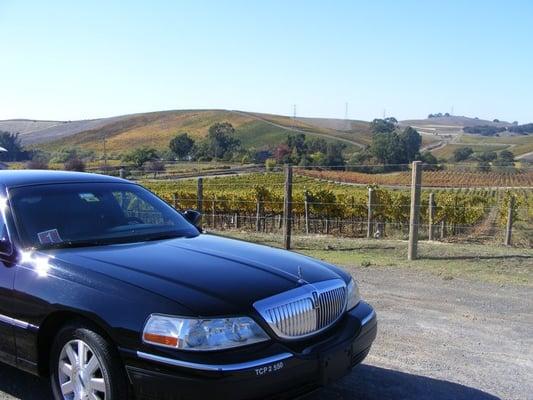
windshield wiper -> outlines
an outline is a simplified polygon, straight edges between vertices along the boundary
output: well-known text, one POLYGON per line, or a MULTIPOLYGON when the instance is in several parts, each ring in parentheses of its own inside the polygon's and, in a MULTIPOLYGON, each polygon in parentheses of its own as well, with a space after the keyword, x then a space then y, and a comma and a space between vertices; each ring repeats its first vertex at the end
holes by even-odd
POLYGON ((152 235, 148 237, 142 239, 142 241, 154 241, 170 239, 178 238, 187 236, 188 235, 177 233, 178 232, 174 232, 170 233, 163 233, 156 235, 152 235))
POLYGON ((38 250, 59 249, 71 248, 86 247, 90 247, 108 245, 113 243, 108 241, 96 240, 88 240, 86 241, 67 241, 56 243, 45 244, 38 247, 40 249, 38 250))
POLYGON ((188 236, 177 232, 166 232, 164 233, 147 236, 146 235, 132 236, 102 240, 102 239, 87 240, 81 241, 66 241, 58 243, 52 243, 39 246, 39 250, 60 249, 70 248, 91 247, 130 243, 154 241, 178 238, 188 236))

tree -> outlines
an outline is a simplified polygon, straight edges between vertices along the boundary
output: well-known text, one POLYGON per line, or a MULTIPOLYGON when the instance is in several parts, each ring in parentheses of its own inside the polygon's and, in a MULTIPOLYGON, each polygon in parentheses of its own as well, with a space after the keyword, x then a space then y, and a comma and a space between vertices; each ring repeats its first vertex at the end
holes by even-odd
POLYGON ((400 160, 400 141, 398 136, 396 132, 392 132, 388 133, 384 132, 375 133, 372 138, 372 144, 370 150, 372 154, 380 163, 385 164, 398 164, 400 160))
POLYGON ((514 155, 511 151, 507 150, 503 150, 498 154, 498 158, 493 162, 493 165, 501 167, 505 167, 514 166, 514 155))
POLYGON ((282 143, 275 148, 274 153, 274 157, 278 163, 285 163, 289 161, 291 153, 291 149, 289 147, 286 143, 282 143))
POLYGON ((225 122, 221 123, 214 123, 209 129, 207 138, 211 154, 215 158, 219 159, 228 157, 228 153, 231 153, 240 147, 240 141, 234 137, 235 131, 234 127, 229 122, 225 122))
POLYGON ((321 138, 311 138, 306 141, 306 145, 308 153, 312 153, 319 152, 326 153, 327 149, 327 143, 325 139, 321 138))
POLYGON ((150 172, 154 174, 154 178, 158 177, 157 176, 157 173, 166 171, 165 170, 165 165, 162 161, 156 160, 152 160, 154 161, 149 161, 144 165, 144 169, 146 172, 150 172))
POLYGON ((195 142, 187 133, 183 133, 176 136, 170 141, 169 146, 170 150, 179 158, 177 159, 183 159, 190 155, 195 142))
POLYGON ((493 151, 488 151, 480 153, 477 157, 479 159, 477 160, 488 162, 494 161, 497 157, 497 153, 493 151))
POLYGON ((533 133, 533 123, 531 123, 520 125, 515 121, 513 124, 515 126, 510 127, 509 130, 511 132, 521 134, 529 134, 533 133))
POLYGON ((64 163, 64 170, 69 171, 84 172, 86 167, 84 161, 78 158, 72 158, 64 163))
POLYGON ((157 151, 153 148, 143 147, 141 148, 137 148, 127 154, 123 157, 123 161, 133 163, 136 167, 141 168, 146 162, 156 160, 158 157, 157 151))
POLYGON ((397 121, 395 118, 391 117, 383 119, 375 119, 370 123, 370 127, 371 131, 375 134, 380 133, 391 133, 396 129, 397 121))
POLYGON ((460 162, 468 159, 473 153, 473 149, 470 147, 463 147, 456 149, 453 154, 453 160, 456 162, 460 162))
POLYGON ((507 128, 488 125, 478 125, 474 126, 464 126, 463 131, 467 133, 478 134, 485 136, 492 136, 496 135, 501 132, 505 131, 505 129, 507 128))
POLYGON ((407 127, 399 136, 401 147, 402 158, 404 163, 409 163, 415 160, 419 154, 420 148, 422 141, 422 137, 415 129, 411 127, 407 127))
POLYGON ((478 164, 478 170, 481 172, 486 172, 490 171, 490 163, 485 161, 479 161, 478 164))
POLYGON ((427 151, 424 151, 420 156, 420 160, 425 164, 435 165, 438 164, 438 160, 437 159, 431 152, 427 151))
POLYGON ((344 143, 335 142, 337 143, 328 143, 326 152, 326 156, 325 165, 333 167, 342 167, 346 164, 342 153, 345 147, 344 143))
POLYGON ((0 131, 0 147, 1 147, 8 151, 4 151, 0 152, 0 161, 18 161, 27 160, 29 157, 29 153, 24 150, 19 137, 19 133, 12 133, 0 131))
POLYGON ((514 153, 508 150, 504 150, 499 153, 498 157, 501 161, 506 162, 513 163, 514 161, 514 153))

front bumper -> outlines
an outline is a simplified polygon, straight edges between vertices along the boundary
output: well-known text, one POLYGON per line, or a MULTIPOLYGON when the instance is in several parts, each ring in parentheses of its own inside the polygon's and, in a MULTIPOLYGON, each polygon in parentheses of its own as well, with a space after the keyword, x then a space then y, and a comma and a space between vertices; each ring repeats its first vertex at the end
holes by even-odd
POLYGON ((214 356, 209 356, 203 360, 185 360, 147 352, 134 352, 122 351, 129 377, 138 399, 150 399, 181 400, 211 398, 236 400, 243 399, 289 398, 308 393, 343 376, 366 357, 377 334, 377 321, 375 313, 371 306, 361 301, 356 307, 345 315, 337 325, 317 340, 308 342, 298 347, 278 343, 274 343, 265 348, 252 352, 256 357, 250 358, 250 352, 239 354, 229 362, 212 363, 214 356))

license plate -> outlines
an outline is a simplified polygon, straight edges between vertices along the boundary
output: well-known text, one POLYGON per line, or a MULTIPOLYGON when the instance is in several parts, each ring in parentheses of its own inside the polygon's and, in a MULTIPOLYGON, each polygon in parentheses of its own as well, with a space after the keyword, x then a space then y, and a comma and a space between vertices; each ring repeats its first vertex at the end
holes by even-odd
POLYGON ((350 345, 349 347, 343 348, 324 355, 321 359, 322 385, 323 383, 325 385, 346 375, 351 370, 352 348, 350 345))

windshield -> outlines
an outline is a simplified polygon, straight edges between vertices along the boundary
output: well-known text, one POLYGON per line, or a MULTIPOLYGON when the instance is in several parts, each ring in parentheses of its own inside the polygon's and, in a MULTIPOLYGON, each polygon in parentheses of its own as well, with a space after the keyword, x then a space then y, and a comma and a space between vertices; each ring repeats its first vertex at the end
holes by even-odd
POLYGON ((44 185, 17 188, 10 190, 9 196, 19 233, 23 246, 40 249, 68 247, 93 246, 118 243, 129 243, 177 237, 192 237, 198 235, 198 230, 185 220, 183 216, 150 192, 137 185, 124 183, 83 183, 79 184, 66 184, 44 185))

